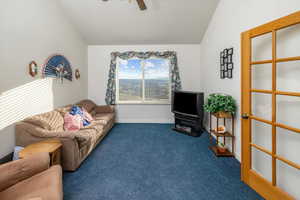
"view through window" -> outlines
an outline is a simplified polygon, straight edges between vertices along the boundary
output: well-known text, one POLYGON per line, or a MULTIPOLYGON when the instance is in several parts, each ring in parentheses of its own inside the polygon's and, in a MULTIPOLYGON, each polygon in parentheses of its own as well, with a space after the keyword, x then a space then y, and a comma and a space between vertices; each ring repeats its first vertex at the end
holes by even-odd
POLYGON ((141 59, 134 58, 132 59, 124 60, 120 59, 118 60, 117 71, 117 102, 120 103, 170 103, 170 65, 168 59, 152 58, 143 60, 141 59))

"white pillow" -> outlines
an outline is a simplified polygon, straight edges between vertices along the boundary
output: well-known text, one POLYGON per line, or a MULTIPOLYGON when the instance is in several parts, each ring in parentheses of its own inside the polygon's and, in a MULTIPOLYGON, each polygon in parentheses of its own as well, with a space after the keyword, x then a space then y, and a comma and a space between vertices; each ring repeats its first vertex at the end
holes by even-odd
POLYGON ((14 149, 13 160, 18 160, 19 159, 19 155, 18 155, 20 151, 24 149, 24 147, 16 146, 14 149))

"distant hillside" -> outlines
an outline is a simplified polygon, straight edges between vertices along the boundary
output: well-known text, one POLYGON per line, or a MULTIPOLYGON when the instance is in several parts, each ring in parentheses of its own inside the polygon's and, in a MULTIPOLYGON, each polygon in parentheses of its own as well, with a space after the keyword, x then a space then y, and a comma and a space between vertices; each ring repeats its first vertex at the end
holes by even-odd
MULTIPOLYGON (((164 100, 169 99, 169 80, 165 79, 146 79, 145 82, 145 96, 146 100, 150 101, 153 100, 164 100)), ((138 79, 119 79, 119 83, 120 99, 121 101, 134 100, 139 101, 137 100, 142 100, 142 80, 138 79)))

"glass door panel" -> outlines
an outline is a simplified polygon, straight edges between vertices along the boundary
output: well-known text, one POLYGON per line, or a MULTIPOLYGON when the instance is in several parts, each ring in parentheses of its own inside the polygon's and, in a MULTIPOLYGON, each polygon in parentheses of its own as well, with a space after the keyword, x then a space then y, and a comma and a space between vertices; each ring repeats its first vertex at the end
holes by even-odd
POLYGON ((272 150, 272 126, 268 124, 264 123, 254 120, 252 120, 252 143, 260 146, 270 151, 272 150))
POLYGON ((257 148, 252 147, 252 169, 253 169, 263 177, 269 181, 271 182, 272 180, 272 160, 271 156, 261 151, 256 149, 257 148))
POLYGON ((277 128, 277 155, 278 155, 295 163, 299 165, 300 165, 300 155, 299 157, 300 149, 300 134, 295 132, 280 128, 277 128))
POLYGON ((300 128, 300 97, 278 95, 277 98, 277 123, 279 123, 296 128, 300 128))
POLYGON ((252 89, 271 90, 272 90, 272 64, 269 63, 267 64, 252 65, 252 89))
POLYGON ((286 192, 295 197, 298 197, 295 199, 299 199, 300 195, 299 184, 300 186, 300 174, 298 169, 294 168, 279 160, 277 160, 277 186, 282 189, 286 192))
MULTIPOLYGON (((300 92, 300 61, 288 61, 290 62, 285 62, 277 63, 277 90, 281 91, 296 92, 300 92)), ((300 56, 300 52, 299 50, 299 54, 300 56)))
POLYGON ((258 61, 267 60, 271 60, 272 58, 272 34, 270 33, 257 37, 252 39, 252 61, 258 61))
POLYGON ((256 117, 271 121, 272 119, 272 95, 268 94, 254 93, 252 95, 252 114, 256 117))
POLYGON ((286 28, 282 29, 277 31, 277 57, 279 58, 283 58, 300 56, 300 24, 299 24, 286 28))

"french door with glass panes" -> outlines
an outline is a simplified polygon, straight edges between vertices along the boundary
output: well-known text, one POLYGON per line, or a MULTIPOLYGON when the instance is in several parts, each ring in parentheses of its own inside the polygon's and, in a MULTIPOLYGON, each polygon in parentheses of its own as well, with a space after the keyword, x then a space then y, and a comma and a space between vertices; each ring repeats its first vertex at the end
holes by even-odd
POLYGON ((300 199, 300 101, 300 11, 290 15, 252 29, 242 33, 241 41, 242 45, 242 75, 241 79, 242 89, 242 158, 241 177, 244 182, 249 185, 267 200, 281 200, 300 199))

